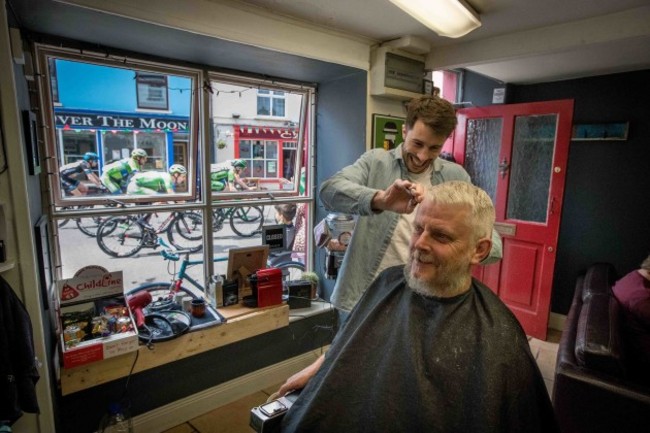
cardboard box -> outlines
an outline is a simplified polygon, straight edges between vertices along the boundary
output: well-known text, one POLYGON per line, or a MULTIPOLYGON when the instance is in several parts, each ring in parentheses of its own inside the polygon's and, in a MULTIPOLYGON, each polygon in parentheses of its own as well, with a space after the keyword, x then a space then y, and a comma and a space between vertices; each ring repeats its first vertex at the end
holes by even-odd
POLYGON ((126 304, 123 293, 123 279, 122 272, 105 272, 57 281, 57 292, 59 296, 59 318, 61 325, 60 346, 64 368, 71 368, 129 353, 138 350, 138 338, 137 327, 129 309, 126 304))

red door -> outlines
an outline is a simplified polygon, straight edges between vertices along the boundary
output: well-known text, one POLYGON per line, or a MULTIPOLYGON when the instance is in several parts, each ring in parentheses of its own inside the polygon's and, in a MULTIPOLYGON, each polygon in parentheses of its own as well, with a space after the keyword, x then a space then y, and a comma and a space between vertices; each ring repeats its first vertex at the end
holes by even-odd
POLYGON ((459 124, 454 137, 454 155, 457 161, 464 166, 472 178, 473 183, 487 191, 496 205, 496 228, 503 240, 503 260, 493 265, 475 267, 474 275, 494 290, 513 312, 529 336, 546 339, 556 253, 572 124, 573 100, 562 100, 534 103, 505 105, 463 109, 459 110, 459 124))

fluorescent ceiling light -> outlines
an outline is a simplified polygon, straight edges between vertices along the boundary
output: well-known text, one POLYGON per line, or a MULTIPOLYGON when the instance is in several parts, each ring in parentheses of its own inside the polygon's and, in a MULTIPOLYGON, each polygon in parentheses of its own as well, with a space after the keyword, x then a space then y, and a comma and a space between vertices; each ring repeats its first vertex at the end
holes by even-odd
POLYGON ((478 14, 464 0, 389 0, 393 3, 439 35, 453 38, 457 38, 465 35, 481 26, 481 22, 478 14))

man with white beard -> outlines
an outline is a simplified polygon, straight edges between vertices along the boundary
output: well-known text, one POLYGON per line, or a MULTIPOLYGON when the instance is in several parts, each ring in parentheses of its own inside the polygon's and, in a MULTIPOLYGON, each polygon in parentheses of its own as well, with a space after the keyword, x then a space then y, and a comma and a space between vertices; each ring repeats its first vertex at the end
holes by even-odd
POLYGON ((410 244, 409 260, 405 266, 394 266, 383 271, 365 293, 336 337, 328 352, 312 365, 288 379, 278 392, 283 395, 290 390, 303 390, 282 421, 282 432, 552 432, 558 430, 548 393, 523 331, 515 317, 490 289, 471 277, 471 266, 480 262, 490 251, 495 212, 489 196, 483 191, 467 182, 453 181, 437 185, 426 191, 423 200, 417 207, 410 244))

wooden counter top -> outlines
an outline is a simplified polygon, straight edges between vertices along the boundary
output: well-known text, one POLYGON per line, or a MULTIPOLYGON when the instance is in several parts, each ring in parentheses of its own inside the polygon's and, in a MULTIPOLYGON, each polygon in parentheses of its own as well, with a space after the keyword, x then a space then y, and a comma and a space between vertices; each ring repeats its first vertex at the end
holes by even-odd
POLYGON ((253 309, 238 305, 219 308, 219 312, 227 319, 226 323, 188 333, 169 341, 155 343, 152 351, 143 345, 135 352, 69 369, 61 369, 61 389, 63 396, 99 385, 128 375, 136 355, 139 351, 138 359, 133 370, 134 374, 207 351, 248 338, 288 326, 289 322, 289 308, 287 304, 258 309, 253 309))

